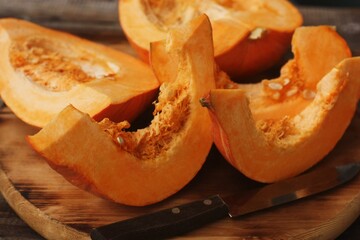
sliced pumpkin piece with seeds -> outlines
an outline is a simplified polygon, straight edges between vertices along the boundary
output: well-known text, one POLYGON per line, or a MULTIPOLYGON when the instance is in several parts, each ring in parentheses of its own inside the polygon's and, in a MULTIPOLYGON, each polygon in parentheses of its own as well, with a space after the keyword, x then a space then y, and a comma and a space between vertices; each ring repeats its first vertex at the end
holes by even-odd
POLYGON ((256 84, 236 84, 230 81, 224 73, 219 72, 217 84, 231 89, 213 89, 207 98, 202 99, 203 105, 208 108, 213 120, 214 132, 214 142, 226 160, 241 172, 253 180, 269 183, 282 180, 300 174, 320 161, 333 149, 344 133, 350 123, 355 112, 360 95, 360 57, 351 57, 351 53, 345 41, 332 28, 325 26, 316 27, 301 27, 295 31, 293 42, 294 59, 290 60, 282 69, 280 77, 272 80, 265 80, 256 84))
MULTIPOLYGON (((181 42, 168 46, 170 39, 161 43, 178 52, 177 76, 171 81, 163 81, 157 102, 155 103, 154 118, 149 126, 134 132, 123 131, 129 126, 127 122, 115 123, 106 119, 98 123, 94 121, 87 115, 70 106, 65 109, 52 121, 39 132, 33 136, 28 136, 28 141, 34 149, 46 158, 50 165, 72 183, 94 193, 119 203, 137 206, 148 205, 162 200, 174 194, 186 185, 196 174, 202 166, 212 145, 211 126, 211 121, 206 109, 202 108, 199 103, 199 98, 211 89, 215 88, 213 50, 211 26, 207 17, 203 15, 182 28, 174 30, 186 34, 181 42), (199 44, 204 47, 198 49, 199 44)), ((156 57, 157 51, 151 52, 156 57)))
POLYGON ((19 19, 0 19, 0 92, 2 98, 9 108, 22 120, 31 125, 42 127, 48 123, 53 117, 70 104, 98 120, 108 117, 115 121, 127 120, 131 121, 136 117, 154 100, 159 84, 150 67, 133 57, 105 46, 88 41, 69 34, 51 30, 19 19))
POLYGON ((228 73, 234 80, 245 81, 244 77, 263 71, 278 63, 290 46, 291 37, 295 29, 302 25, 302 16, 295 6, 285 0, 252 0, 248 1, 238 0, 199 0, 193 1, 185 0, 158 1, 146 0, 120 0, 119 5, 119 16, 121 25, 130 43, 144 61, 149 62, 149 42, 163 39, 168 31, 175 27, 187 24, 193 18, 204 13, 209 16, 212 26, 216 61, 222 70, 228 73))

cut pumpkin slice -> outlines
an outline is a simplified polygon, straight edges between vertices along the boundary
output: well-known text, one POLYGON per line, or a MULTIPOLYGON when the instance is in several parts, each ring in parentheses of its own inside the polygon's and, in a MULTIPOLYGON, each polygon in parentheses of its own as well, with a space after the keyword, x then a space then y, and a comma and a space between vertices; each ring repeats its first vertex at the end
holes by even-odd
POLYGON ((232 82, 223 72, 219 71, 217 82, 218 88, 230 88, 226 89, 213 90, 208 98, 202 100, 204 106, 208 107, 213 120, 214 130, 214 142, 224 157, 236 168, 250 178, 262 182, 274 182, 297 175, 319 162, 325 155, 331 151, 341 137, 348 125, 354 113, 359 96, 360 67, 358 58, 351 59, 351 53, 345 41, 333 28, 325 26, 301 27, 295 31, 292 42, 294 57, 282 67, 280 77, 255 84, 237 84, 232 82))
POLYGON ((302 17, 298 10, 287 0, 253 0, 249 1, 235 0, 226 1, 220 0, 212 0, 206 1, 202 0, 192 1, 175 0, 167 1, 139 0, 120 0, 119 5, 119 11, 120 23, 130 43, 144 61, 149 61, 149 42, 164 39, 166 32, 174 27, 185 24, 195 17, 203 13, 208 15, 212 23, 215 54, 216 61, 222 69, 235 79, 262 71, 276 64, 282 57, 289 47, 293 31, 302 24, 302 17))
POLYGON ((0 85, 1 97, 16 115, 25 122, 38 127, 42 127, 64 108, 70 104, 98 120, 108 117, 115 121, 125 120, 132 120, 148 105, 154 100, 159 84, 151 70, 146 64, 130 56, 110 48, 64 33, 44 28, 25 21, 14 19, 1 19, 0 24, 0 85))
POLYGON ((292 117, 284 116, 279 120, 267 119, 255 120, 252 113, 246 93, 240 89, 218 89, 211 92, 208 98, 202 100, 204 105, 208 107, 214 123, 214 141, 225 158, 236 168, 251 179, 262 182, 274 182, 300 174, 318 162, 332 150, 347 128, 356 110, 357 103, 360 97, 360 57, 344 60, 327 74, 317 85, 315 97, 308 106, 292 117))
POLYGON ((309 26, 305 27, 300 27, 295 30, 292 40, 292 50, 294 58, 290 60, 281 68, 279 77, 270 80, 264 79, 260 83, 250 84, 237 84, 230 80, 225 73, 218 69, 217 88, 243 89, 249 99, 251 111, 255 120, 266 119, 280 119, 285 116, 294 116, 305 108, 313 99, 317 91, 316 86, 321 79, 333 68, 344 59, 351 57, 351 52, 346 42, 332 27, 326 26, 309 26))
MULTIPOLYGON (((181 49, 178 53, 178 73, 174 81, 166 81, 160 88, 158 100, 155 104, 154 118, 148 127, 134 132, 128 132, 123 129, 129 126, 127 122, 115 123, 105 119, 99 123, 95 122, 87 115, 70 106, 65 109, 52 121, 36 134, 28 137, 28 141, 34 149, 46 158, 50 165, 72 183, 92 192, 119 203, 137 206, 146 205, 160 201, 175 193, 185 186, 196 174, 204 163, 213 142, 211 132, 211 120, 206 109, 201 107, 198 101, 200 97, 215 87, 214 73, 213 46, 211 39, 211 26, 207 17, 203 15, 184 27, 173 31, 185 33, 184 42, 173 45, 167 45, 172 39, 161 42, 168 47, 176 49, 181 49)), ((158 52, 152 52, 155 58, 158 52)))

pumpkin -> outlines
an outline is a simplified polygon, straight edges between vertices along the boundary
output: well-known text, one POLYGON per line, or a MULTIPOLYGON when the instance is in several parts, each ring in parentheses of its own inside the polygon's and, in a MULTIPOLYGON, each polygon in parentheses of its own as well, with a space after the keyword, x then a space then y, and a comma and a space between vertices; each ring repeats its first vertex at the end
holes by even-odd
POLYGON ((255 119, 264 119, 269 118, 276 119, 281 118, 286 115, 290 116, 294 116, 308 105, 315 96, 317 83, 334 67, 343 59, 351 57, 351 52, 346 42, 332 27, 326 26, 308 26, 306 27, 300 27, 295 30, 292 40, 292 50, 294 58, 289 60, 280 70, 280 76, 270 81, 265 78, 261 83, 249 84, 237 84, 230 80, 228 76, 218 69, 217 84, 217 88, 239 88, 243 89, 251 100, 249 104, 255 119), (327 59, 325 61, 318 59, 327 59))
POLYGON ((220 89, 212 90, 209 95, 201 100, 203 105, 208 108, 213 121, 214 130, 214 142, 226 160, 246 176, 254 180, 267 183, 278 181, 300 174, 311 167, 322 159, 332 150, 345 131, 355 112, 357 103, 360 96, 360 58, 350 58, 350 52, 344 40, 330 27, 320 26, 318 27, 301 27, 295 31, 293 42, 294 59, 290 60, 281 70, 281 76, 272 80, 264 80, 260 83, 254 84, 232 84, 231 89, 220 89))
MULTIPOLYGON (((28 141, 35 150, 45 157, 50 165, 72 183, 101 196, 119 203, 136 206, 146 205, 160 201, 175 193, 185 186, 196 174, 203 164, 213 143, 211 132, 211 120, 206 109, 199 104, 199 98, 215 86, 214 73, 213 46, 211 39, 211 26, 207 17, 203 15, 180 29, 172 30, 185 34, 183 41, 173 45, 171 38, 160 42, 172 52, 178 52, 178 73, 174 81, 166 81, 161 85, 158 100, 155 104, 154 118, 148 127, 132 132, 124 130, 130 125, 126 122, 115 123, 106 119, 98 123, 72 106, 68 106, 53 120, 35 135, 28 137, 28 141)), ((157 51, 150 53, 156 58, 157 51)))
POLYGON ((108 117, 115 121, 132 120, 153 101, 158 90, 159 84, 149 66, 130 56, 110 48, 64 33, 42 27, 26 21, 14 19, 0 19, 0 91, 2 99, 20 119, 31 125, 42 127, 64 108, 70 104, 98 120, 108 117))
POLYGON ((119 21, 129 41, 143 61, 149 62, 149 43, 164 38, 169 29, 186 23, 196 16, 204 13, 208 15, 212 23, 215 58, 221 69, 228 73, 233 79, 240 81, 242 77, 251 75, 269 68, 278 62, 289 48, 293 31, 302 24, 302 17, 298 10, 289 2, 285 0, 253 0, 249 1, 235 0, 213 0, 207 1, 203 0, 191 1, 174 0, 170 1, 136 0, 120 0, 119 5, 119 21))

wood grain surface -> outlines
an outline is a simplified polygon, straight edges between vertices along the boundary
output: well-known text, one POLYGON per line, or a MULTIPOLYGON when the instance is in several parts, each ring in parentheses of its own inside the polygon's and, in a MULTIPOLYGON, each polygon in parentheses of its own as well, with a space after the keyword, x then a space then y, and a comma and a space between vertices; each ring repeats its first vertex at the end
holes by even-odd
MULTIPOLYGON (((246 178, 226 163, 214 148, 205 166, 193 181, 181 191, 163 202, 147 207, 129 207, 113 203, 94 196, 77 188, 70 184, 48 166, 46 162, 28 146, 24 139, 26 135, 35 133, 38 129, 28 126, 16 118, 12 113, 0 114, 0 189, 4 197, 17 214, 29 224, 36 231, 46 238, 51 239, 88 239, 88 234, 91 228, 158 210, 219 193, 225 195, 255 187, 260 185, 246 178)), ((260 212, 234 220, 226 219, 215 223, 190 233, 186 237, 218 238, 225 237, 241 237, 245 239, 334 239, 344 231, 360 214, 360 175, 349 183, 340 187, 312 197, 272 209, 260 212)), ((343 138, 332 152, 315 168, 319 168, 325 165, 356 161, 360 159, 360 118, 359 111, 343 138)))
MULTIPOLYGON (((32 134, 39 130, 23 124, 6 108, 0 115, 0 191, 8 203, 27 224, 45 237, 51 239, 88 239, 88 232, 93 227, 150 212, 204 197, 216 193, 229 194, 235 190, 249 188, 258 185, 240 174, 226 163, 215 149, 213 149, 205 166, 194 180, 179 193, 159 204, 142 208, 126 207, 97 198, 72 186, 53 170, 35 153, 29 148, 24 139, 25 134, 32 134)), ((241 239, 334 239, 340 234, 360 215, 360 201, 359 190, 360 180, 359 176, 348 184, 320 195, 241 218, 234 221, 229 219, 218 222, 182 237, 186 238, 199 237, 206 239, 223 237, 241 239)), ((105 1, 107 5, 95 12, 104 14, 95 16, 83 10, 82 16, 61 12, 59 8, 54 10, 59 13, 57 17, 49 13, 41 14, 37 12, 17 12, 20 8, 12 8, 8 1, 0 0, 0 17, 19 17, 32 20, 46 26, 74 33, 93 40, 102 42, 128 53, 135 54, 129 47, 117 22, 115 1, 105 1)), ((316 25, 323 24, 336 26, 338 31, 348 42, 354 55, 360 55, 360 8, 340 8, 301 7, 305 25, 316 25)), ((337 162, 360 160, 360 113, 358 112, 345 136, 330 155, 316 167, 337 162)), ((6 213, 0 217, 0 239, 41 239, 35 232, 29 231, 27 226, 14 213, 7 210, 5 200, 0 197, 0 213, 6 213), (11 238, 1 233, 13 234, 11 238), (7 221, 2 225, 1 219, 7 221)), ((341 239, 359 239, 357 226, 341 239)), ((84 1, 62 1, 73 5, 73 11, 83 8, 76 3, 84 1)), ((55 1, 47 1, 42 10, 52 8, 55 1)), ((29 1, 14 0, 13 3, 24 4, 29 1)), ((91 7, 95 1, 89 1, 91 7)))

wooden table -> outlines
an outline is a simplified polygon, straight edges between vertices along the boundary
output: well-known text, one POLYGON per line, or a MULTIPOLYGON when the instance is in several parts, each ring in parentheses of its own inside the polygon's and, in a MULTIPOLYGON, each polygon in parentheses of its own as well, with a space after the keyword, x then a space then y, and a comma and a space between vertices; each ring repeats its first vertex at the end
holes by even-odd
MULTIPOLYGON (((49 11, 43 14, 39 14, 40 7, 38 5, 38 12, 34 10, 26 13, 20 9, 12 8, 12 4, 8 5, 8 1, 0 0, 0 17, 16 16, 26 18, 44 25, 62 30, 71 32, 90 39, 112 45, 119 49, 125 50, 132 54, 134 53, 127 48, 122 48, 124 42, 126 41, 117 21, 116 1, 103 1, 101 8, 96 8, 95 1, 89 1, 89 11, 84 10, 79 12, 76 16, 59 12, 59 7, 55 12, 56 17, 50 15, 49 11)), ((299 7, 304 16, 304 25, 318 25, 323 24, 336 26, 339 33, 346 39, 352 50, 354 56, 360 56, 360 8, 329 8, 307 7, 299 7)), ((23 222, 13 211, 0 194, 0 239, 8 240, 25 239, 43 239, 23 222)), ((337 239, 345 240, 352 239, 360 239, 360 217, 337 239)), ((24 4, 29 1, 17 1, 13 0, 14 5, 19 4, 24 4)), ((48 2, 47 8, 51 7, 48 2)))

